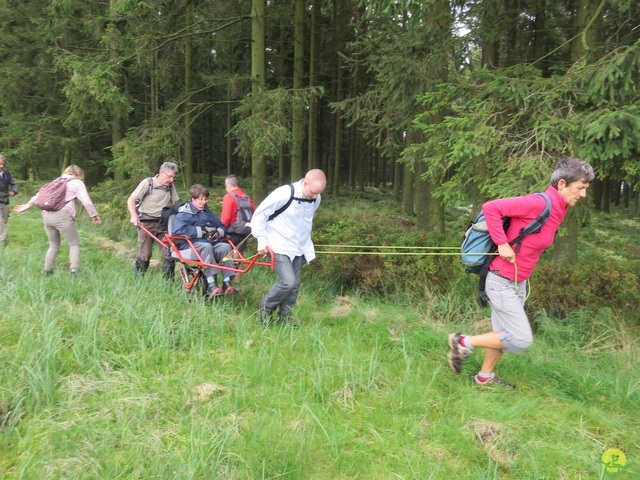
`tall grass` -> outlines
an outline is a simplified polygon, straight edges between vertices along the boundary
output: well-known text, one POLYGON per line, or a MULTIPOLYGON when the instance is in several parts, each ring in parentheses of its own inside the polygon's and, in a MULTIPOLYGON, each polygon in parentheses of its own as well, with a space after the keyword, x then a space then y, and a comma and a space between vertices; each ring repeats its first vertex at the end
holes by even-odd
MULTIPOLYGON (((622 448, 634 464, 618 478, 637 478, 640 453, 637 438, 640 398, 637 333, 610 309, 556 319, 546 312, 536 313, 536 344, 522 356, 505 356, 499 374, 519 386, 515 392, 477 389, 469 380, 482 361, 477 353, 468 360, 461 375, 452 374, 446 363, 446 335, 452 330, 483 331, 488 313, 473 301, 473 287, 464 279, 445 295, 424 289, 387 298, 365 297, 322 279, 307 266, 296 314, 301 328, 261 327, 255 313, 257 302, 274 279, 274 272, 257 268, 242 278, 239 296, 210 304, 184 291, 177 282, 167 284, 156 269, 140 280, 133 277, 131 259, 118 255, 92 226, 81 221, 83 255, 80 276, 71 278, 65 267, 64 245, 53 277, 40 276, 46 241, 36 215, 11 218, 9 243, 0 260, 4 304, 0 329, 0 474, 1 478, 334 479, 442 479, 461 478, 512 479, 601 478, 600 458, 605 448, 622 448)), ((133 249, 132 234, 123 244, 133 249)))

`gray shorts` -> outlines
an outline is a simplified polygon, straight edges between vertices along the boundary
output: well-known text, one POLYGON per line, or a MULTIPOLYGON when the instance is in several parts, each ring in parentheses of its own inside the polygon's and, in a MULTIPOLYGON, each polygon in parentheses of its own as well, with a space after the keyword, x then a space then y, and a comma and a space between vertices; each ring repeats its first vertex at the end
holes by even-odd
POLYGON ((515 282, 501 277, 489 271, 486 281, 486 291, 492 311, 491 318, 493 331, 500 332, 500 340, 504 346, 503 352, 508 353, 520 354, 533 343, 533 334, 524 307, 527 285, 526 280, 519 283, 517 293, 515 282))

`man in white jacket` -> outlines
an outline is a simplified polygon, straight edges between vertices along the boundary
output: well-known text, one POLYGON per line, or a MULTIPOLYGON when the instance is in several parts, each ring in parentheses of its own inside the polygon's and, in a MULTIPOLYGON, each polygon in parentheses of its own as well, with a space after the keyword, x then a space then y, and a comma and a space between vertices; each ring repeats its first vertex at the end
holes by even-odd
POLYGON ((270 248, 274 253, 276 270, 278 279, 261 301, 259 305, 259 320, 267 326, 271 323, 273 314, 279 309, 278 321, 296 326, 291 321, 292 309, 296 302, 300 285, 303 260, 310 262, 316 257, 311 235, 314 214, 322 199, 320 195, 326 187, 326 178, 323 170, 315 169, 309 171, 304 178, 292 184, 278 187, 256 209, 251 222, 252 234, 258 241, 258 253, 265 254, 270 248))

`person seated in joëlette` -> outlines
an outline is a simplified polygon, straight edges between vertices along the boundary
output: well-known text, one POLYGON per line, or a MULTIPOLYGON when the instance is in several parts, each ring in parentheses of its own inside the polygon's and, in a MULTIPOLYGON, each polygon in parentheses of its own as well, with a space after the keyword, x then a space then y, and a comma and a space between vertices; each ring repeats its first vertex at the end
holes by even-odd
MULTIPOLYGON (((234 261, 230 258, 231 246, 224 239, 227 229, 218 216, 207 207, 210 193, 208 189, 200 184, 196 184, 189 188, 190 201, 180 207, 173 223, 172 234, 188 237, 204 262, 208 264, 234 268, 234 261)), ((235 274, 232 270, 220 269, 212 266, 204 269, 205 277, 207 281, 207 294, 209 298, 236 294, 238 290, 231 284, 235 274), (217 276, 222 272, 222 286, 218 285, 217 276)), ((185 258, 192 260, 198 260, 189 243, 182 241, 179 245, 181 255, 185 258)))

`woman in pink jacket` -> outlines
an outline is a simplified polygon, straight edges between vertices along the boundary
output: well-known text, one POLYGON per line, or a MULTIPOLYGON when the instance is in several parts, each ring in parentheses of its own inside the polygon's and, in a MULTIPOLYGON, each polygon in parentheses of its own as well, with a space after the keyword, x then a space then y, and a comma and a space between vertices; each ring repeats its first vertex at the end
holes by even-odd
MULTIPOLYGON (((71 165, 63 171, 61 178, 69 179, 66 185, 65 204, 59 211, 42 211, 44 225, 49 241, 49 248, 45 256, 44 269, 44 274, 48 275, 53 272, 54 263, 60 248, 61 234, 65 237, 70 249, 69 257, 71 274, 75 274, 80 264, 80 241, 75 222, 76 211, 75 206, 77 199, 81 202, 96 226, 101 225, 101 219, 89 196, 84 181, 84 171, 76 165, 71 165)), ((14 206, 13 210, 17 212, 23 212, 35 205, 36 194, 27 204, 14 206)))
POLYGON ((491 309, 492 332, 472 336, 459 333, 451 333, 448 338, 449 350, 447 355, 450 366, 455 373, 460 373, 463 362, 470 356, 474 348, 485 348, 485 355, 480 372, 474 376, 475 383, 482 386, 498 385, 511 389, 515 387, 496 376, 494 370, 503 353, 520 354, 533 343, 533 334, 524 307, 528 279, 543 252, 553 243, 556 234, 569 208, 586 196, 586 190, 595 177, 592 167, 585 160, 567 157, 559 160, 551 179, 551 186, 544 192, 551 198, 551 215, 540 231, 524 237, 517 255, 508 241, 517 237, 520 230, 536 218, 545 207, 546 201, 541 195, 534 194, 485 202, 482 207, 491 238, 498 247, 498 256, 491 262, 486 280, 486 291, 491 309), (502 221, 503 217, 511 217, 511 222, 506 233, 502 221))

